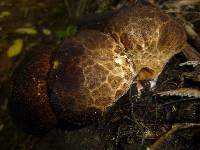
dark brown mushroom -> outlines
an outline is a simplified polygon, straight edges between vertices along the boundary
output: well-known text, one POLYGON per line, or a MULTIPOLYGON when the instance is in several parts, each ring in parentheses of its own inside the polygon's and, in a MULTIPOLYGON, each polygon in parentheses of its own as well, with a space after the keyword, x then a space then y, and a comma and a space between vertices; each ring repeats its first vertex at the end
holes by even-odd
POLYGON ((126 93, 130 86, 131 85, 134 71, 132 68, 132 64, 123 51, 115 41, 112 37, 107 34, 92 30, 87 30, 80 32, 70 40, 66 40, 62 47, 55 55, 53 62, 54 62, 54 66, 50 74, 50 82, 51 103, 59 119, 63 123, 67 124, 66 127, 70 124, 74 126, 73 127, 85 125, 91 122, 98 117, 100 112, 106 111, 108 107, 113 105, 122 95, 126 93))
POLYGON ((108 34, 93 30, 89 30, 81 31, 71 38, 66 40, 60 49, 56 51, 54 55, 49 51, 36 51, 26 58, 22 62, 15 71, 13 76, 14 86, 11 100, 10 101, 11 115, 19 127, 30 133, 41 133, 49 130, 57 125, 66 129, 70 129, 84 126, 93 122, 104 112, 117 101, 120 97, 126 93, 130 86, 133 78, 137 76, 139 80, 147 80, 156 79, 161 72, 164 66, 172 56, 179 52, 186 42, 186 37, 183 28, 173 19, 158 9, 151 6, 136 5, 121 10, 112 18, 107 26, 108 34))
POLYGON ((14 83, 13 88, 12 96, 9 103, 12 117, 18 127, 29 133, 40 134, 45 132, 52 128, 56 125, 57 120, 49 101, 47 82, 48 74, 50 69, 51 63, 50 63, 52 52, 47 50, 43 50, 41 51, 36 51, 32 53, 23 60, 16 69, 13 75, 12 79, 14 83))

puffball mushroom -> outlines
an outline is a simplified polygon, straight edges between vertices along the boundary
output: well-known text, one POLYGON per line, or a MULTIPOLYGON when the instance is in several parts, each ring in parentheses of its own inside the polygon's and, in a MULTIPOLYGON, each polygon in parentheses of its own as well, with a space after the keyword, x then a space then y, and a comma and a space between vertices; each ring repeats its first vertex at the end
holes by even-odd
POLYGON ((92 30, 88 30, 79 32, 76 36, 69 40, 65 41, 60 51, 57 51, 53 60, 56 64, 53 68, 50 73, 50 101, 55 111, 57 117, 65 124, 69 124, 81 126, 85 124, 90 123, 99 111, 104 112, 108 107, 113 105, 121 96, 125 94, 131 85, 134 72, 132 64, 126 55, 120 47, 114 40, 110 35, 102 33, 97 31, 92 30))
POLYGON ((170 16, 164 13, 160 10, 152 6, 144 5, 133 5, 135 6, 125 8, 120 11, 109 21, 109 25, 107 27, 108 32, 110 33, 124 50, 132 61, 135 70, 135 74, 138 76, 137 80, 156 80, 163 69, 165 65, 171 57, 180 52, 186 43, 186 36, 184 28, 178 23, 170 16))
POLYGON ((117 101, 120 97, 126 93, 135 78, 138 80, 146 80, 157 79, 163 68, 170 58, 174 55, 179 52, 186 42, 186 37, 183 28, 173 19, 158 9, 151 6, 136 5, 121 10, 112 18, 108 24, 104 33, 99 31, 91 30, 81 31, 71 38, 66 40, 60 49, 54 52, 47 51, 36 51, 20 63, 13 75, 14 86, 10 103, 11 115, 13 119, 19 127, 30 133, 36 134, 37 133, 41 134, 56 126, 59 126, 66 129, 78 128, 91 123, 117 101))
POLYGON ((22 62, 15 71, 13 75, 14 86, 12 96, 10 103, 11 115, 18 126, 29 133, 36 134, 40 134, 45 132, 56 126, 56 125, 66 129, 78 128, 91 123, 103 112, 109 107, 113 105, 129 88, 132 82, 134 72, 132 64, 124 52, 111 36, 94 30, 87 30, 80 32, 75 36, 70 39, 65 41, 60 50, 53 53, 46 51, 39 52, 37 51, 24 60, 22 62))
POLYGON ((57 124, 57 120, 53 110, 49 101, 47 81, 49 71, 51 67, 51 62, 50 62, 52 55, 52 51, 46 50, 39 51, 34 51, 23 60, 16 69, 12 77, 13 82, 13 86, 12 95, 9 102, 9 105, 12 118, 19 128, 23 129, 25 132, 38 134, 46 132, 57 124))

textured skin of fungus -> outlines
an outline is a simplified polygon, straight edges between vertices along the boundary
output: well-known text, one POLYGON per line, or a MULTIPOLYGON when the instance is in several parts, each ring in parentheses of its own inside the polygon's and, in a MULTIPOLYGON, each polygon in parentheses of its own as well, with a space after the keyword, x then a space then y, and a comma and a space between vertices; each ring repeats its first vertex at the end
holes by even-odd
POLYGON ((105 110, 119 99, 129 88, 132 81, 133 76, 133 72, 132 65, 128 59, 126 55, 115 41, 112 37, 107 34, 92 30, 88 30, 79 32, 76 36, 69 40, 66 40, 62 47, 56 54, 54 60, 58 65, 51 70, 50 77, 50 81, 51 101, 52 105, 56 111, 57 117, 68 124, 73 124, 79 126, 81 126, 91 122, 91 121, 97 117, 94 116, 99 116, 99 112, 105 111, 105 110))
POLYGON ((66 40, 61 48, 56 51, 54 55, 49 51, 36 51, 26 58, 22 62, 16 70, 13 76, 14 86, 11 100, 10 101, 11 115, 19 127, 30 133, 42 133, 52 128, 57 124, 67 129, 79 127, 89 124, 99 117, 100 114, 105 111, 117 101, 122 95, 126 93, 135 77, 139 80, 147 80, 156 79, 162 71, 164 66, 172 56, 179 52, 186 42, 186 36, 182 27, 173 19, 156 8, 149 6, 136 5, 121 10, 112 18, 107 26, 106 33, 93 30, 86 30, 78 33, 70 39, 66 40))
POLYGON ((50 64, 51 52, 46 50, 47 51, 36 51, 25 58, 19 65, 16 69, 13 75, 14 86, 13 87, 12 97, 10 101, 10 105, 11 115, 18 127, 29 133, 36 134, 41 134, 47 131, 52 128, 56 125, 56 117, 50 105, 47 90, 47 75, 50 68, 50 64))
POLYGON ((145 78, 143 77, 146 75, 140 75, 143 81, 146 77, 147 80, 152 79, 157 79, 163 68, 168 61, 171 57, 179 52, 186 42, 186 36, 183 27, 176 22, 172 17, 164 13, 155 7, 142 5, 134 5, 136 6, 124 8, 111 19, 107 29, 115 39, 125 50, 128 54, 129 57, 132 61, 136 71, 136 74, 141 73, 148 73, 145 78), (147 69, 145 72, 145 67, 147 69))

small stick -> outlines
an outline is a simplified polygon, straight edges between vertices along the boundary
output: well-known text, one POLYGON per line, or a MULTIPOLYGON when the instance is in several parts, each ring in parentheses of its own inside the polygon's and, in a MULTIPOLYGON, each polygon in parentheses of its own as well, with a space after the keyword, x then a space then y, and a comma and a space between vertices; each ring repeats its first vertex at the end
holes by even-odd
POLYGON ((173 136, 177 133, 175 132, 185 129, 197 127, 200 127, 200 124, 198 123, 178 123, 174 125, 173 126, 166 134, 165 134, 152 145, 148 148, 146 149, 149 150, 159 150, 163 148, 165 144, 171 140, 172 140, 173 136))

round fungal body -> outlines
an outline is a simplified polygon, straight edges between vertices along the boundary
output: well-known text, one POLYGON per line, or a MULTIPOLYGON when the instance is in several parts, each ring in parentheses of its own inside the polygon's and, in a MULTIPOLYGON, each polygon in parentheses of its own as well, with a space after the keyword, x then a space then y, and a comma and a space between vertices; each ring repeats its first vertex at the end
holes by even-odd
POLYGON ((53 52, 45 50, 39 51, 34 51, 30 56, 26 57, 16 69, 13 75, 13 90, 10 105, 11 115, 13 119, 19 127, 30 133, 43 133, 56 126, 59 126, 66 129, 72 129, 84 126, 93 122, 122 96, 127 92, 133 80, 137 76, 139 80, 146 80, 157 79, 163 68, 170 58, 174 55, 179 52, 186 42, 186 37, 183 28, 173 19, 156 8, 149 6, 136 5, 131 7, 125 8, 121 10, 114 16, 110 20, 104 33, 99 31, 91 30, 80 31, 70 39, 65 40, 61 48, 53 52))
POLYGON ((141 80, 147 80, 156 79, 162 71, 165 65, 172 56, 180 52, 186 42, 186 35, 183 27, 170 16, 164 13, 160 10, 152 6, 140 5, 137 5, 123 9, 118 13, 111 19, 107 29, 124 50, 132 62, 137 75, 141 76, 141 80))
POLYGON ((49 81, 50 91, 50 100, 53 107, 56 113, 58 118, 65 124, 71 124, 74 126, 78 125, 79 126, 92 122, 96 117, 99 112, 105 111, 108 107, 113 105, 121 96, 125 94, 131 85, 134 72, 131 62, 123 51, 115 41, 107 34, 92 30, 87 30, 80 32, 70 40, 66 40, 60 50, 56 52, 55 56, 53 60, 54 64, 56 64, 52 69, 50 75, 49 81))

